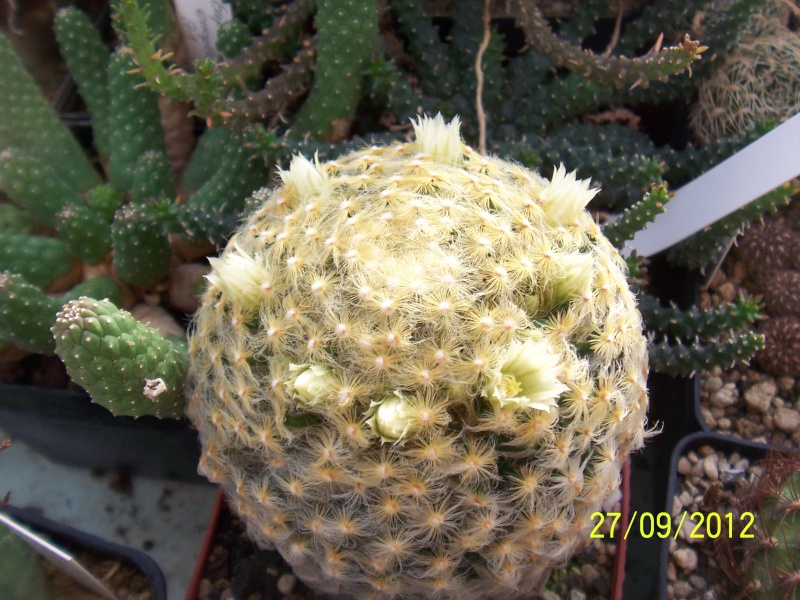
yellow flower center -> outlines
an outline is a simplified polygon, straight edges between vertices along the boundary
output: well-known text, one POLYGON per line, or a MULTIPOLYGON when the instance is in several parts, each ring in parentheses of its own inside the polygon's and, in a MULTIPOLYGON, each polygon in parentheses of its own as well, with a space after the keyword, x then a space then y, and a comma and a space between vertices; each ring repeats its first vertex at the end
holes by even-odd
POLYGON ((512 374, 504 373, 501 377, 500 385, 499 386, 503 393, 505 398, 515 398, 522 389, 521 385, 512 374))

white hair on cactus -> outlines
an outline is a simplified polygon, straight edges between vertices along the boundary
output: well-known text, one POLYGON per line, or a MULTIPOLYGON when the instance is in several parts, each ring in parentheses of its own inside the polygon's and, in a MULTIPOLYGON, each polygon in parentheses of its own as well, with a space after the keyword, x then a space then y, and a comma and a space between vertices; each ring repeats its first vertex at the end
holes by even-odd
POLYGON ((462 142, 460 134, 460 119, 456 115, 449 123, 445 123, 443 116, 439 113, 434 117, 419 117, 417 122, 412 122, 415 133, 415 147, 418 152, 429 155, 438 161, 447 164, 455 164, 462 155, 462 142))
POLYGON ((598 193, 599 189, 590 189, 590 179, 577 180, 575 171, 568 173, 562 163, 554 171, 551 181, 542 191, 541 200, 546 215, 551 224, 560 225, 571 225, 577 220, 593 197, 598 193))

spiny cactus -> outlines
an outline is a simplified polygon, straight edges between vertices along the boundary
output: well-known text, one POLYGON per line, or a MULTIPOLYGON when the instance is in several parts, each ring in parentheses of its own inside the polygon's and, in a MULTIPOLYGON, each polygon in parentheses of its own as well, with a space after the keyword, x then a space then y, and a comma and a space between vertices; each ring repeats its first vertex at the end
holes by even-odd
POLYGON ((178 418, 183 415, 183 384, 187 368, 185 346, 185 341, 165 338, 156 330, 137 321, 126 311, 119 310, 114 303, 107 300, 97 301, 84 296, 65 304, 56 316, 52 331, 58 355, 62 358, 72 379, 91 392, 93 401, 104 406, 117 415, 141 416, 145 415, 178 418))
POLYGON ((548 180, 520 166, 476 153, 460 141, 458 120, 446 125, 441 116, 415 122, 415 142, 369 147, 326 163, 295 157, 277 189, 259 194, 262 204, 236 234, 213 267, 190 341, 189 415, 199 429, 204 449, 200 470, 222 486, 260 544, 276 546, 304 581, 325 591, 356 597, 522 598, 583 544, 592 514, 616 487, 624 457, 644 443, 645 430, 647 357, 641 319, 625 280, 624 262, 584 208, 595 192, 561 168, 548 180))
POLYGON ((762 474, 740 501, 740 509, 756 516, 754 520, 738 539, 725 540, 719 547, 734 556, 742 558, 741 563, 733 566, 728 574, 747 598, 786 600, 797 597, 800 586, 800 457, 793 453, 772 452, 761 462, 762 474))

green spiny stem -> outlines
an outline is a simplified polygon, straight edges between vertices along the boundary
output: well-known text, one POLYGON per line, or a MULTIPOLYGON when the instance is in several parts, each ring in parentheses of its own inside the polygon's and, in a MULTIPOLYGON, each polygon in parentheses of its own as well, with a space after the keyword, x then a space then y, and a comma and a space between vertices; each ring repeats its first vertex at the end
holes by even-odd
POLYGON ((756 127, 749 131, 711 144, 706 144, 698 148, 690 146, 681 151, 659 150, 660 155, 667 164, 667 176, 674 186, 684 183, 700 175, 771 130, 774 125, 765 123, 756 127))
POLYGON ((40 288, 29 283, 22 277, 4 270, 0 275, 0 338, 30 352, 49 355, 55 352, 55 344, 51 331, 57 312, 64 303, 90 293, 118 301, 121 294, 117 283, 106 277, 98 277, 79 284, 61 296, 47 296, 40 288))
POLYGON ((131 178, 130 201, 136 203, 141 203, 147 200, 174 199, 175 195, 175 184, 171 167, 165 152, 160 150, 149 150, 138 156, 131 178))
POLYGON ((20 233, 29 233, 33 227, 34 223, 30 216, 11 203, 0 203, 0 231, 6 231, 20 233))
POLYGON ((0 189, 4 192, 34 220, 45 227, 54 228, 57 224, 57 215, 64 208, 84 205, 83 199, 56 171, 40 160, 37 156, 15 148, 0 151, 0 189))
POLYGON ((0 231, 0 271, 8 270, 24 277, 29 283, 45 289, 69 272, 74 266, 73 259, 66 244, 59 239, 25 234, 12 231, 0 231))
POLYGON ((315 53, 310 40, 305 48, 298 52, 291 63, 287 65, 281 73, 269 79, 260 90, 245 93, 243 98, 218 100, 210 111, 215 115, 219 115, 225 123, 235 123, 239 124, 269 119, 280 113, 293 101, 300 97, 308 90, 312 75, 313 60, 315 53))
POLYGON ((58 312, 52 332, 55 340, 56 352, 65 364, 72 379, 87 390, 95 403, 103 405, 116 415, 140 416, 151 415, 163 418, 180 418, 183 414, 183 384, 188 364, 186 342, 164 337, 156 330, 136 321, 128 312, 117 308, 114 303, 106 300, 97 301, 85 296, 68 303, 58 312))
POLYGON ((74 7, 66 7, 58 11, 54 21, 54 30, 60 51, 66 62, 92 118, 93 143, 101 155, 109 156, 109 115, 110 111, 106 77, 109 58, 109 52, 99 32, 84 12, 74 7))
POLYGON ((83 262, 90 264, 96 264, 102 262, 107 256, 111 250, 111 228, 105 216, 84 205, 68 207, 62 210, 58 215, 57 229, 61 238, 74 256, 83 262))
POLYGON ((740 296, 736 301, 721 306, 703 310, 693 307, 683 311, 675 306, 669 307, 662 306, 657 299, 648 294, 642 294, 639 299, 639 309, 649 330, 674 337, 690 339, 696 337, 702 339, 712 339, 732 329, 743 329, 760 318, 760 306, 758 302, 740 296))
POLYGON ((695 342, 691 345, 686 345, 681 339, 672 345, 668 341, 652 342, 648 345, 650 366, 651 370, 672 376, 681 377, 690 376, 696 372, 710 370, 717 366, 726 369, 739 362, 748 362, 764 345, 764 340, 762 335, 749 331, 733 333, 728 339, 711 341, 706 343, 695 342))
POLYGON ((702 231, 681 242, 670 250, 668 256, 671 262, 693 269, 700 269, 721 259, 723 254, 728 248, 732 239, 739 234, 748 224, 761 218, 767 213, 775 211, 778 207, 786 205, 798 189, 793 182, 789 182, 764 195, 742 208, 717 221, 702 231))
POLYGON ((299 132, 311 132, 316 138, 337 141, 349 136, 350 125, 355 116, 356 109, 361 97, 362 75, 377 32, 377 6, 375 0, 329 0, 319 4, 316 17, 317 31, 317 57, 312 88, 295 121, 294 128, 299 132))
POLYGON ((234 58, 240 54, 252 41, 252 36, 248 27, 245 23, 235 18, 222 24, 217 33, 217 50, 223 59, 229 59, 234 58))
POLYGON ((655 49, 642 57, 632 58, 612 56, 599 56, 583 49, 578 45, 561 40, 554 33, 538 8, 518 0, 514 5, 518 24, 523 30, 529 43, 538 51, 550 59, 556 66, 567 69, 574 74, 581 75, 601 84, 607 84, 619 87, 639 86, 646 87, 652 81, 666 81, 668 77, 689 70, 694 62, 700 59, 700 55, 706 48, 686 35, 682 41, 673 47, 655 49))
POLYGON ((14 147, 26 151, 43 164, 50 165, 63 181, 76 191, 81 192, 86 191, 98 183, 99 177, 78 143, 69 130, 60 120, 22 64, 5 35, 0 32, 0 138, 3 148, 14 147))
MULTIPOLYGON (((158 38, 153 32, 148 22, 148 11, 139 4, 139 0, 122 0, 115 5, 114 23, 118 34, 126 43, 132 52, 135 62, 140 69, 143 77, 155 91, 172 99, 184 102, 190 101, 193 97, 192 89, 203 79, 198 75, 190 75, 174 65, 166 68, 165 63, 168 57, 156 45, 158 38)), ((206 80, 205 84, 213 84, 213 80, 206 80)))
POLYGON ((181 186, 190 193, 198 189, 215 174, 220 167, 221 162, 220 157, 224 155, 226 147, 230 142, 232 132, 230 128, 225 126, 215 126, 205 130, 198 139, 193 152, 182 174, 181 186))
POLYGON ((370 63, 365 72, 366 91, 374 104, 382 109, 388 109, 398 123, 405 123, 413 117, 417 116, 419 107, 429 114, 433 112, 433 99, 424 97, 412 88, 411 84, 392 61, 381 58, 377 58, 370 63), (426 111, 425 107, 432 109, 426 111))
POLYGON ((93 210, 101 215, 109 223, 112 221, 115 213, 126 201, 125 196, 110 184, 102 184, 93 188, 88 192, 86 201, 88 206, 93 210))
POLYGON ((133 285, 149 285, 158 281, 166 275, 169 270, 172 254, 172 249, 166 229, 153 208, 147 205, 133 205, 129 204, 118 210, 111 226, 114 265, 117 273, 121 279, 133 285))
POLYGON ((154 150, 165 154, 163 130, 156 96, 151 90, 142 85, 144 81, 141 74, 137 72, 131 56, 123 47, 113 53, 109 62, 108 73, 108 90, 110 101, 110 182, 120 190, 131 190, 133 183, 133 174, 138 158, 148 151, 154 150))
POLYGON ((229 4, 231 5, 235 18, 245 22, 256 33, 260 32, 267 28, 271 27, 275 18, 275 5, 280 3, 275 1, 269 2, 265 2, 262 0, 230 0, 229 4))
POLYGON ((279 58, 282 47, 289 41, 297 38, 301 29, 313 12, 315 4, 314 0, 295 0, 284 6, 282 14, 278 15, 273 25, 260 36, 253 39, 252 44, 243 50, 236 58, 219 64, 217 70, 222 82, 225 86, 235 85, 251 77, 259 75, 265 63, 269 60, 279 58))
POLYGON ((643 199, 623 212, 618 219, 603 229, 603 233, 618 250, 622 250, 626 241, 632 240, 636 233, 642 230, 665 210, 664 205, 669 201, 670 197, 666 184, 662 183, 655 186, 645 195, 643 199))
POLYGON ((228 238, 240 220, 247 198, 267 180, 268 171, 260 157, 254 157, 252 148, 247 147, 252 136, 248 134, 236 134, 231 136, 225 152, 220 158, 220 168, 181 208, 180 216, 184 234, 191 240, 198 242, 220 243, 228 238))
POLYGON ((422 3, 415 0, 392 0, 391 5, 393 12, 398 19, 402 33, 408 38, 411 52, 418 62, 418 70, 423 93, 436 97, 450 98, 455 94, 458 82, 458 76, 446 45, 440 41, 436 28, 430 23, 430 19, 425 15, 422 3))

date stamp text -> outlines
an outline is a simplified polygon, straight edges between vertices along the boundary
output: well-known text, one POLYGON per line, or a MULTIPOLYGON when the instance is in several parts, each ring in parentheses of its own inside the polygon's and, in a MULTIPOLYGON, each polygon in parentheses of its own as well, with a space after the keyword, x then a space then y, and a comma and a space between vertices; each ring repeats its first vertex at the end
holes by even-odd
POLYGON ((679 519, 666 512, 654 513, 633 511, 624 532, 619 524, 621 512, 594 512, 590 518, 595 524, 590 537, 594 539, 613 539, 622 532, 625 540, 632 533, 646 539, 656 537, 664 539, 672 536, 676 540, 688 517, 691 529, 688 535, 689 539, 715 539, 724 535, 731 538, 750 539, 755 536, 751 530, 755 516, 750 512, 743 512, 739 516, 731 513, 723 514, 713 512, 709 513, 682 511, 679 519))

